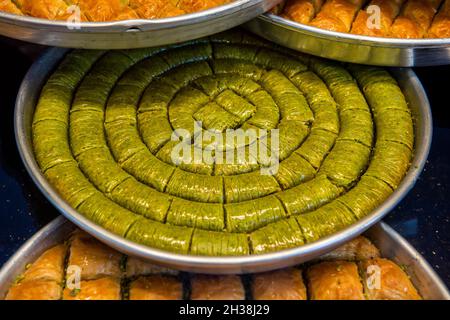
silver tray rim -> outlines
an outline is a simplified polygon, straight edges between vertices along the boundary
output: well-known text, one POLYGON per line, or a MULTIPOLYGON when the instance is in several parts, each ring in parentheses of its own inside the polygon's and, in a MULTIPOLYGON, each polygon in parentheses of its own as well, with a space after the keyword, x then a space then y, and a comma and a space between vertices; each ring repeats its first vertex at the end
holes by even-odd
POLYGON ((425 165, 431 145, 432 135, 432 116, 427 96, 418 78, 411 69, 390 69, 400 80, 400 76, 408 86, 402 88, 413 94, 417 94, 417 109, 414 114, 416 121, 416 142, 415 155, 410 169, 397 190, 381 205, 370 214, 352 225, 338 232, 312 243, 299 247, 266 254, 232 257, 219 257, 186 255, 168 252, 152 248, 132 242, 108 231, 83 216, 70 206, 57 192, 42 173, 35 159, 31 139, 31 123, 36 101, 47 76, 69 50, 54 48, 49 50, 34 63, 25 77, 19 91, 16 103, 14 124, 16 141, 20 155, 28 173, 43 194, 56 208, 60 212, 79 227, 115 249, 129 255, 136 256, 176 269, 201 273, 207 273, 213 271, 217 273, 242 273, 268 271, 294 265, 314 258, 332 250, 367 230, 371 226, 378 222, 398 204, 413 187, 425 165))
MULTIPOLYGON (((450 293, 444 283, 435 271, 424 258, 414 248, 411 244, 386 223, 380 222, 368 230, 365 235, 378 246, 384 258, 388 258, 400 264, 408 264, 406 271, 424 299, 443 300, 450 300, 450 293)), ((20 247, 0 269, 0 299, 4 299, 11 285, 17 277, 21 274, 28 264, 36 260, 44 251, 57 244, 67 240, 68 235, 77 227, 63 216, 59 216, 45 226, 35 234, 20 247)))

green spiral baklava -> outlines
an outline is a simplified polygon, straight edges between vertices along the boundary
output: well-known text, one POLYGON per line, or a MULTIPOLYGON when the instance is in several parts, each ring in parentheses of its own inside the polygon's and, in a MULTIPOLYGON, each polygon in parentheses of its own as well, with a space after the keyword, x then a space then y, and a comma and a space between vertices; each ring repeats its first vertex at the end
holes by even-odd
POLYGON ((47 179, 73 208, 104 228, 128 239, 154 248, 185 254, 217 256, 260 254, 299 246, 336 232, 369 214, 397 188, 409 166, 414 146, 413 123, 410 110, 396 81, 383 69, 359 66, 347 66, 291 52, 239 31, 232 31, 207 38, 173 46, 134 50, 110 51, 71 51, 64 59, 43 88, 34 116, 33 141, 36 158, 47 179), (257 132, 245 139, 226 139, 230 131, 257 132), (269 150, 265 157, 254 157, 254 147, 269 150), (175 156, 182 140, 186 143, 182 159, 175 156), (245 155, 245 162, 238 159, 232 156, 245 155), (271 159, 278 159, 275 171, 271 159))

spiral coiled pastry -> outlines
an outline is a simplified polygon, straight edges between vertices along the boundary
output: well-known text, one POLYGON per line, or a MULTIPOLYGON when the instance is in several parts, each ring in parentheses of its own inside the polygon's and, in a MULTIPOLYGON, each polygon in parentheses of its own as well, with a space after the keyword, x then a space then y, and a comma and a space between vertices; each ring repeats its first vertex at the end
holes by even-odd
MULTIPOLYGON (((238 31, 234 31, 179 45, 137 50, 107 51, 71 51, 43 87, 33 120, 33 139, 36 158, 45 176, 72 207, 104 228, 129 239, 155 248, 192 255, 241 255, 258 254, 299 246, 340 230, 368 214, 387 198, 399 184, 408 169, 414 144, 412 117, 404 97, 395 80, 384 69, 355 66, 345 68, 338 64, 290 52, 238 31), (266 129, 268 134, 242 144, 217 144, 211 160, 192 163, 174 162, 172 155, 178 141, 172 141, 173 130, 180 129, 195 135, 194 121, 201 121, 203 134, 214 130, 223 135, 229 129, 266 129), (264 159, 250 159, 246 162, 220 163, 218 150, 242 149, 245 153, 256 143, 271 144, 272 129, 279 129, 279 168, 273 174, 263 175, 260 170, 271 165, 264 159)), ((210 143, 195 141, 190 150, 208 150, 210 143)))

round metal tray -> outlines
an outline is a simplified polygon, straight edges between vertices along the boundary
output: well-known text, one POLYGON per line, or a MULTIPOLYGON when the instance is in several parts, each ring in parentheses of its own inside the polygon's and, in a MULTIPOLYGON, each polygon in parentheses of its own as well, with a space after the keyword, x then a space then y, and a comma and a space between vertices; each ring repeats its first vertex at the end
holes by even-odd
POLYGON ((172 268, 188 271, 208 273, 242 273, 266 271, 294 265, 314 258, 335 248, 362 233, 377 222, 397 205, 414 185, 425 164, 428 155, 432 137, 432 118, 428 100, 420 82, 412 70, 408 69, 392 69, 392 73, 398 81, 408 101, 415 120, 415 150, 410 169, 398 189, 384 203, 365 218, 339 232, 315 242, 296 248, 268 254, 238 257, 203 257, 170 253, 134 243, 107 231, 89 220, 68 205, 46 179, 39 168, 34 156, 31 135, 32 122, 35 106, 41 90, 47 78, 69 50, 59 49, 49 49, 30 69, 23 82, 18 95, 15 112, 15 134, 20 154, 28 172, 41 191, 60 212, 82 229, 119 251, 144 258, 172 268))
MULTIPOLYGON (((365 234, 379 249, 382 257, 390 259, 404 267, 411 280, 423 298, 427 300, 450 300, 450 293, 443 282, 423 257, 402 237, 394 230, 385 223, 379 223, 368 230, 365 234)), ((51 247, 61 243, 66 240, 68 236, 76 227, 62 216, 54 220, 42 229, 26 242, 8 261, 0 270, 0 299, 4 298, 15 279, 22 274, 28 264, 32 263, 44 252, 51 247)))
POLYGON ((297 23, 272 14, 265 14, 247 23, 245 28, 267 39, 292 49, 322 57, 347 62, 382 66, 405 67, 442 65, 450 64, 450 38, 444 39, 398 39, 363 36, 330 31, 297 23))
POLYGON ((0 12, 0 35, 35 43, 52 46, 75 48, 98 49, 124 49, 148 47, 177 43, 198 38, 223 31, 248 21, 267 11, 282 0, 237 0, 228 4, 200 12, 170 18, 150 20, 141 19, 110 22, 81 22, 78 29, 70 29, 67 21, 57 21, 21 16, 0 12))

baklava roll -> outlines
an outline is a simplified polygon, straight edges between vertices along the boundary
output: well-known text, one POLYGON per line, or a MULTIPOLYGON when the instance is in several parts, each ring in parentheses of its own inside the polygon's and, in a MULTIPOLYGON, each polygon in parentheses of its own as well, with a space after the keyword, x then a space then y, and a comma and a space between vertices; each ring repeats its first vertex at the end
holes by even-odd
POLYGON ((240 277, 236 275, 221 276, 205 275, 194 275, 191 281, 191 300, 245 300, 245 290, 240 277))
MULTIPOLYGON (((298 150, 294 152, 299 155, 305 159, 316 169, 320 168, 322 163, 330 151, 333 147, 337 138, 337 134, 320 128, 311 130, 311 133, 298 150)), ((314 126, 316 123, 314 121, 314 126)))
POLYGON ((282 120, 295 120, 305 122, 305 123, 314 121, 314 115, 310 108, 306 99, 302 92, 281 72, 277 70, 271 70, 263 74, 261 80, 261 84, 268 93, 271 94, 274 100, 278 104, 280 111, 282 120))
POLYGON ((370 36, 374 36, 383 37, 388 35, 392 24, 399 13, 402 6, 405 0, 372 0, 368 6, 365 10, 360 10, 352 26, 351 33, 370 36), (377 12, 368 12, 372 6, 378 7, 380 16, 378 21, 371 21, 371 16, 379 13, 377 12), (379 26, 377 23, 375 22, 379 22, 379 26))
POLYGON ((409 167, 412 155, 412 151, 407 146, 400 143, 388 141, 381 141, 376 144, 371 162, 365 174, 367 176, 377 178, 388 184, 393 190, 397 189, 409 167))
POLYGON ((252 171, 254 172, 231 176, 224 177, 225 194, 226 202, 231 203, 239 202, 256 199, 280 191, 280 186, 274 177, 269 175, 261 175, 260 171, 252 171))
POLYGON ((304 24, 309 24, 319 12, 323 4, 324 0, 289 0, 286 4, 283 11, 282 16, 283 17, 296 22, 304 24))
POLYGON ((129 0, 129 6, 138 14, 140 18, 149 19, 154 19, 170 17, 181 15, 186 13, 175 5, 177 1, 157 0, 129 0))
POLYGON ((314 178, 316 171, 312 165, 306 160, 298 154, 294 152, 285 160, 280 163, 278 171, 275 175, 275 177, 283 189, 289 189, 314 178))
POLYGON ((182 284, 180 280, 174 277, 161 275, 151 275, 153 276, 140 277, 135 280, 130 284, 129 293, 129 300, 182 300, 183 296, 183 288, 182 284))
POLYGON ((307 182, 277 194, 277 197, 280 199, 287 211, 288 215, 296 215, 305 213, 316 209, 333 200, 339 196, 344 190, 343 188, 337 186, 329 179, 324 175, 320 175, 315 178, 307 182))
POLYGON ((308 268, 306 275, 308 282, 308 290, 311 300, 364 300, 364 296, 363 287, 359 277, 357 264, 352 262, 338 261, 334 261, 330 262, 323 262, 308 268))
POLYGON ((370 240, 362 236, 359 236, 336 249, 329 253, 324 255, 319 258, 321 260, 340 260, 357 261, 371 259, 380 257, 380 253, 378 249, 374 246, 370 240))
POLYGON ((371 153, 371 148, 356 141, 338 140, 335 145, 324 162, 318 174, 325 174, 333 182, 342 187, 348 187, 355 183, 364 172, 369 162, 371 153), (352 157, 347 157, 350 153, 352 157))
POLYGON ((286 217, 285 211, 279 199, 274 196, 268 196, 257 199, 243 202, 226 204, 225 206, 226 218, 226 225, 229 232, 249 232, 260 228, 272 222, 274 222, 286 217))
POLYGON ((218 203, 224 203, 223 185, 223 181, 222 177, 201 175, 187 172, 177 168, 171 178, 166 188, 166 192, 172 195, 189 200, 201 202, 218 203))
POLYGON ((109 277, 106 277, 95 280, 81 281, 79 288, 72 289, 66 288, 64 290, 63 299, 66 300, 121 300, 121 292, 120 279, 109 277))
POLYGON ((428 32, 428 38, 450 38, 450 0, 446 0, 442 6, 439 12, 436 16, 433 22, 431 27, 428 32))
POLYGON ((281 270, 253 275, 251 290, 253 299, 258 300, 307 300, 307 294, 305 285, 303 281, 301 270, 294 268, 290 268, 281 270))
POLYGON ((390 36, 397 38, 421 38, 425 37, 436 13, 442 1, 443 0, 409 0, 404 7, 400 15, 393 24, 390 31, 390 36))
POLYGON ((315 18, 311 21, 310 25, 320 28, 333 31, 342 32, 349 32, 355 16, 364 4, 365 0, 327 0, 320 11, 315 18))
POLYGON ((311 130, 312 132, 319 129, 325 130, 331 133, 339 134, 340 130, 340 124, 337 103, 333 98, 329 90, 321 78, 312 71, 308 71, 304 72, 301 72, 290 79, 304 94, 314 115, 314 121, 311 130))
POLYGON ((23 15, 22 11, 10 0, 0 0, 0 11, 1 11, 18 15, 23 15))
MULTIPOLYGON (((352 190, 351 190, 344 195, 340 197, 337 201, 343 204, 348 208, 349 208, 356 218, 361 219, 378 207, 382 203, 393 193, 393 189, 385 182, 377 178, 364 175, 352 190)), ((376 252, 374 251, 371 253, 369 250, 368 255, 376 252)))
POLYGON ((52 20, 65 20, 69 19, 72 13, 68 10, 70 6, 63 0, 15 0, 15 2, 23 13, 30 16, 52 20))
POLYGON ((73 266, 81 268, 81 280, 89 280, 96 279, 107 276, 116 278, 120 278, 121 274, 120 265, 122 255, 106 246, 87 234, 79 230, 77 230, 72 236, 68 266, 73 266))
POLYGON ((390 260, 379 258, 370 260, 366 260, 360 263, 361 274, 363 274, 363 282, 366 296, 371 300, 420 300, 421 298, 408 276, 400 267, 390 260))
POLYGON ((206 230, 217 231, 221 231, 225 228, 224 219, 224 210, 222 204, 194 202, 176 198, 174 198, 170 206, 170 209, 166 218, 167 223, 180 226, 194 227, 206 230))
POLYGON ((337 201, 333 201, 325 205, 314 211, 299 215, 295 218, 301 229, 306 242, 312 242, 341 230, 351 224, 357 221, 353 212, 345 205, 337 201))
POLYGON ((174 226, 172 225, 160 223, 144 218, 139 218, 133 225, 129 227, 126 236, 129 240, 159 249, 180 253, 187 254, 189 250, 190 242, 192 238, 193 230, 192 228, 174 226))

